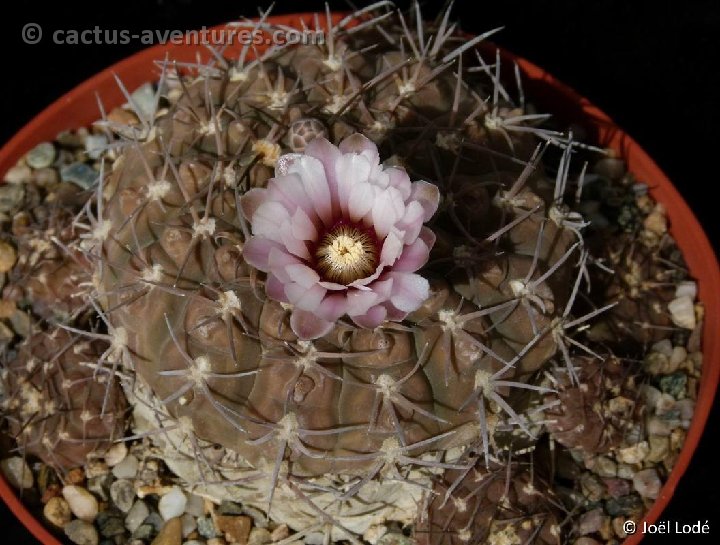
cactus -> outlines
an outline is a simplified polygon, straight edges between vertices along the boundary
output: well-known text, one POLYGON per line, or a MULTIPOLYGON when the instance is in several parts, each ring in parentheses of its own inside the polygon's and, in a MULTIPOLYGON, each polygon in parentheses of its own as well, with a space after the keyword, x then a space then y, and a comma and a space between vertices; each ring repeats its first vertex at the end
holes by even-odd
MULTIPOLYGON (((612 449, 615 427, 576 408, 604 402, 605 370, 623 384, 620 359, 600 364, 612 343, 584 331, 615 304, 612 284, 597 302, 585 294, 590 279, 606 274, 589 252, 585 220, 567 195, 582 190, 582 176, 572 156, 598 152, 542 125, 547 118, 524 103, 522 91, 502 81, 500 56, 488 63, 474 48, 481 38, 466 40, 455 32, 447 11, 434 23, 424 23, 418 7, 408 16, 381 2, 327 27, 326 44, 274 47, 251 58, 249 45, 235 58, 183 66, 164 61, 152 111, 135 106, 128 125, 106 116, 98 125, 116 136, 106 153, 96 189, 76 219, 61 215, 32 235, 54 241, 52 256, 33 257, 33 244, 19 243, 21 258, 12 284, 28 297, 38 318, 61 323, 52 333, 32 336, 5 370, 8 414, 30 380, 22 370, 30 360, 60 351, 54 366, 75 365, 79 380, 104 379, 104 387, 89 388, 87 400, 105 427, 82 437, 81 444, 118 435, 122 405, 113 377, 118 375, 134 414, 134 434, 152 437, 168 465, 191 487, 214 499, 237 499, 302 532, 353 540, 381 521, 415 522, 418 541, 459 543, 497 536, 509 543, 560 543, 561 505, 552 492, 552 474, 534 463, 551 455, 543 436, 548 433, 562 445, 595 454, 612 449), (37 286, 19 286, 26 273, 53 280, 37 286), (560 161, 553 167, 545 158, 548 149, 559 149, 560 161), (81 366, 94 354, 96 364, 81 366)), ((46 459, 34 436, 19 446, 46 459)), ((79 463, 85 450, 63 450, 68 462, 79 463)), ((264 19, 248 24, 258 31, 276 30, 264 19)))

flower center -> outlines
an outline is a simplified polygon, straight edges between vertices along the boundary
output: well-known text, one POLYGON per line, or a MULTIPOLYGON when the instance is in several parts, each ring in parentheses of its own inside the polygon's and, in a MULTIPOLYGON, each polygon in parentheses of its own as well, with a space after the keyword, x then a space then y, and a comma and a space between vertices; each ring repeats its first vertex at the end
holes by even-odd
POLYGON ((340 224, 328 232, 321 240, 315 253, 318 271, 323 276, 325 280, 346 285, 356 280, 369 276, 374 272, 377 265, 377 247, 373 237, 360 228, 345 224, 340 224))

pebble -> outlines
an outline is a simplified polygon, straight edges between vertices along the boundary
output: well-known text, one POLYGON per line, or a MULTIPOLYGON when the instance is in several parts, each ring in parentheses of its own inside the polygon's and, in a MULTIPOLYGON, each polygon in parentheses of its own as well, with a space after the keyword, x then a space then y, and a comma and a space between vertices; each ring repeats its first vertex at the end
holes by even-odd
POLYGON ((226 545, 227 542, 223 538, 217 537, 216 538, 212 538, 207 541, 207 545, 226 545))
POLYGON ((133 532, 132 537, 139 540, 146 540, 151 539, 153 535, 157 534, 157 530, 155 528, 152 524, 142 524, 133 532))
POLYGON ((49 167, 54 161, 56 157, 56 150, 54 145, 49 142, 42 142, 29 151, 26 156, 26 161, 29 166, 35 169, 39 169, 49 167))
POLYGON ((132 455, 127 455, 118 463, 112 466, 112 472, 115 477, 119 479, 126 478, 134 478, 137 474, 138 467, 139 463, 137 458, 132 455))
POLYGON ((78 545, 98 545, 99 541, 98 533, 94 526, 88 522, 81 520, 74 520, 65 525, 64 531, 67 537, 74 543, 78 545))
POLYGON ((181 545, 182 537, 182 523, 179 517, 169 519, 166 523, 165 523, 160 531, 150 545, 181 545))
POLYGON ((583 514, 579 519, 577 523, 577 530, 580 535, 585 535, 599 532, 607 518, 602 508, 597 508, 583 514))
POLYGON ((91 188, 97 181, 99 174, 98 172, 86 163, 74 162, 61 168, 60 173, 61 181, 73 183, 79 187, 86 190, 91 188))
POLYGON ((689 297, 693 300, 695 300, 697 296, 697 283, 694 281, 683 281, 676 285, 675 297, 677 298, 685 296, 689 297))
POLYGON ((149 509, 143 500, 137 500, 126 514, 125 521, 125 526, 129 531, 134 533, 150 514, 149 509))
POLYGON ((633 478, 633 485, 635 489, 640 495, 641 497, 655 499, 659 494, 662 484, 658 475, 655 469, 651 468, 639 471, 638 471, 633 478))
POLYGON ((92 522, 98 514, 98 503, 96 498, 85 488, 74 485, 67 485, 62 490, 62 495, 68 503, 72 512, 77 518, 88 522, 92 522))
POLYGON ((185 512, 194 516, 195 517, 200 517, 204 515, 204 500, 202 497, 195 494, 188 494, 185 508, 185 512))
POLYGON ((58 171, 54 168, 43 168, 37 170, 33 173, 34 181, 38 186, 48 188, 58 183, 60 179, 58 171))
POLYGON ((132 508, 135 497, 135 491, 132 481, 128 479, 119 479, 110 485, 110 495, 114 503, 123 513, 127 513, 132 508))
POLYGON ((191 540, 184 541, 182 545, 205 545, 205 543, 201 541, 195 539, 191 539, 191 540))
POLYGON ((111 474, 95 477, 88 479, 87 486, 88 490, 98 497, 101 501, 107 501, 109 498, 109 490, 113 480, 111 474))
POLYGON ((107 537, 112 537, 124 534, 125 532, 125 527, 122 515, 119 511, 114 509, 112 510, 99 512, 95 522, 102 536, 107 537))
POLYGON ((203 537, 207 539, 213 538, 217 536, 217 532, 214 524, 212 520, 208 517, 199 517, 197 520, 197 527, 199 534, 203 537))
POLYGON ((114 444, 106 451, 104 456, 105 462, 110 468, 118 464, 124 460, 128 453, 127 445, 123 442, 119 442, 114 444))
POLYGON ((238 503, 226 500, 223 500, 216 510, 219 515, 240 515, 244 514, 242 506, 238 503))
POLYGON ((573 545, 602 545, 598 541, 592 538, 585 536, 583 536, 574 541, 573 540, 573 545))
POLYGON ((604 478, 603 481, 607 488, 608 496, 616 498, 630 494, 630 483, 627 479, 613 478, 604 478))
MULTIPOLYGON (((32 321, 28 313, 17 309, 10 318, 10 320, 13 330, 19 335, 23 337, 28 337, 30 334, 32 325, 32 321)), ((2 259, 2 254, 0 250, 0 262, 2 259)))
POLYGON ((96 135, 89 135, 85 142, 85 151, 90 159, 98 159, 102 154, 104 150, 108 143, 107 136, 100 134, 96 135))
POLYGON ((17 256, 15 248, 10 244, 4 241, 0 241, 0 273, 5 273, 11 270, 17 260, 17 256))
POLYGON ((58 527, 61 528, 72 520, 72 513, 69 505, 65 499, 56 496, 49 499, 43 509, 43 513, 45 517, 49 522, 58 527))
POLYGON ((659 382, 660 388, 662 392, 670 395, 676 399, 680 398, 685 392, 687 383, 687 375, 683 372, 678 372, 661 377, 659 382))
POLYGON ((183 538, 186 538, 197 529, 197 525, 196 518, 188 513, 184 513, 181 517, 182 525, 182 532, 183 538))
POLYGON ((19 490, 31 488, 34 483, 34 478, 29 466, 22 457, 13 457, 0 461, 0 469, 5 476, 10 485, 19 490))
POLYGON ((104 461, 95 459, 88 462, 85 467, 85 474, 88 479, 96 477, 101 477, 107 475, 109 471, 108 465, 104 461))
POLYGON ((580 482, 581 490, 588 500, 593 501, 599 501, 603 497, 605 490, 603 483, 593 474, 586 472, 580 476, 580 482))
POLYGON ((247 544, 250 531, 252 524, 252 519, 244 515, 217 515, 215 518, 215 523, 219 531, 224 533, 225 539, 230 543, 237 543, 243 545, 247 544))
POLYGON ((605 456, 598 456, 594 461, 592 469, 598 476, 603 477, 615 477, 617 474, 617 465, 614 461, 609 458, 605 456))
POLYGON ((271 533, 271 538, 272 542, 276 542, 284 539, 289 536, 289 527, 285 524, 281 524, 274 529, 271 533))
POLYGON ((696 321, 694 303, 692 297, 685 295, 674 299, 667 305, 673 322, 677 326, 689 329, 694 329, 696 326, 696 321))
POLYGON ((643 462, 649 451, 649 446, 646 441, 642 441, 629 447, 619 449, 617 455, 618 460, 624 463, 631 464, 643 462))
POLYGON ((606 512, 611 516, 615 516, 622 515, 631 516, 642 513, 644 508, 643 503, 640 497, 636 495, 630 495, 619 498, 613 498, 608 500, 605 505, 606 512))
POLYGON ((264 545, 272 541, 270 532, 265 528, 253 527, 250 532, 248 540, 248 545, 264 545))
POLYGON ((155 94, 153 87, 150 83, 146 83, 139 87, 131 94, 132 104, 133 107, 138 109, 140 114, 147 119, 152 119, 155 114, 156 105, 155 94))
POLYGON ((162 517, 167 520, 181 516, 185 511, 187 500, 186 496, 179 487, 175 486, 168 492, 161 497, 158 506, 159 511, 162 517))
POLYGON ((6 175, 5 173, 4 181, 10 184, 21 184, 31 180, 32 172, 29 166, 23 164, 19 164, 14 166, 7 170, 6 175))
POLYGON ((25 190, 24 186, 16 184, 4 184, 0 186, 0 212, 5 213, 13 211, 21 202, 25 194, 25 190))

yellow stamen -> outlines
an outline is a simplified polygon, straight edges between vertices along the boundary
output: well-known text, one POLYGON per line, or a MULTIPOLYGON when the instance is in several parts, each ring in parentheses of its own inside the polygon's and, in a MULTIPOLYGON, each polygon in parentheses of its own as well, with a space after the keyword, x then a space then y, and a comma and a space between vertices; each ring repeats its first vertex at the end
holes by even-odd
POLYGON ((316 252, 317 264, 320 273, 326 280, 343 284, 348 284, 354 281, 372 275, 377 265, 377 252, 374 242, 370 236, 361 230, 351 226, 341 225, 324 236, 316 252))

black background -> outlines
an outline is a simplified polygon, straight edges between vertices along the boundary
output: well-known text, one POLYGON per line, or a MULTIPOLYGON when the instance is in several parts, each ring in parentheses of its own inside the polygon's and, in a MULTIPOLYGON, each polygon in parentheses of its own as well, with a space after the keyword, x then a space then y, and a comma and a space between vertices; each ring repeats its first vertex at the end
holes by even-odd
MULTIPOLYGON (((506 29, 494 38, 497 43, 545 68, 605 111, 646 149, 679 189, 709 234, 714 247, 718 248, 718 160, 718 72, 720 65, 720 3, 715 0, 684 1, 562 0, 508 0, 501 2, 457 0, 454 13, 464 29, 476 33, 505 24, 506 29)), ((220 2, 213 0, 156 0, 112 2, 97 0, 91 4, 63 1, 45 5, 28 0, 4 5, 0 89, 0 142, 5 142, 30 119, 59 96, 107 66, 145 47, 139 43, 124 45, 53 45, 49 36, 56 29, 126 29, 136 33, 146 29, 187 30, 218 24, 242 16, 257 16, 257 1, 220 2), (42 25, 46 38, 36 45, 26 45, 21 38, 21 28, 30 21, 42 25)), ((712 440, 720 423, 720 412, 717 402, 703 439, 672 500, 660 519, 681 522, 709 521, 712 536, 647 536, 645 544, 720 542, 720 462, 712 440)), ((35 543, 0 501, 0 540, 4 543, 35 543)), ((324 9, 323 1, 275 1, 275 13, 324 9)), ((425 2, 427 15, 434 16, 441 2, 425 2)), ((349 4, 339 0, 329 2, 331 9, 346 10, 349 4)))

